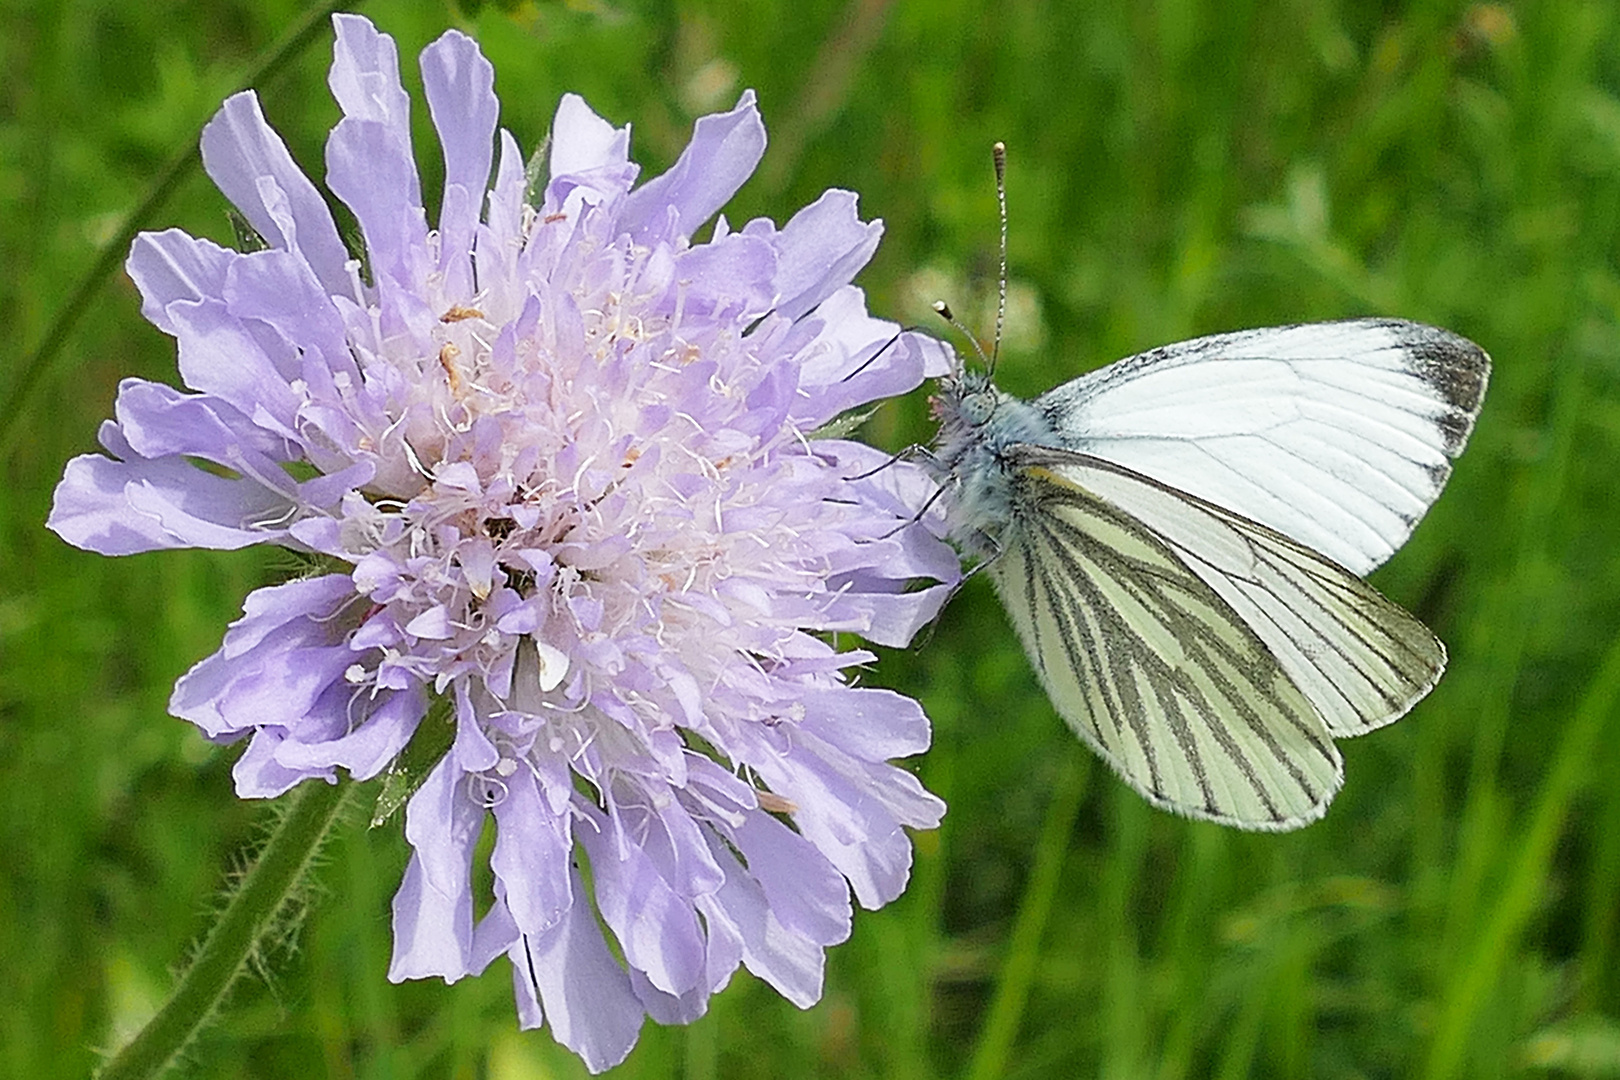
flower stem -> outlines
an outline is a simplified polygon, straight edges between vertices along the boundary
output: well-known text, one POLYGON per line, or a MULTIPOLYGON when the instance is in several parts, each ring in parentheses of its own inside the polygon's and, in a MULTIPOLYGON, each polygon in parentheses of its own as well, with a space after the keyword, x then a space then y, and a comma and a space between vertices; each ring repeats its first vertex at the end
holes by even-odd
POLYGON ((163 1074, 216 1011, 237 977, 268 933, 276 931, 278 913, 299 887, 345 803, 354 784, 307 781, 288 795, 287 811, 167 1001, 137 1035, 116 1054, 98 1074, 98 1080, 143 1080, 163 1074))

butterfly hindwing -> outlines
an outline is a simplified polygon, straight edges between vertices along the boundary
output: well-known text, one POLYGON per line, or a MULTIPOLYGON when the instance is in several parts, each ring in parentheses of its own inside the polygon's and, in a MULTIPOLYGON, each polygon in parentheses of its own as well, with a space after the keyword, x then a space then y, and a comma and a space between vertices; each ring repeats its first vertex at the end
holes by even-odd
POLYGON ((1316 708, 1240 613, 1194 571, 1175 549, 1141 521, 1067 476, 1065 452, 1014 446, 1010 457, 1025 451, 1048 456, 1016 463, 1017 516, 1001 537, 1005 546, 989 567, 1013 621, 1059 714, 1130 784, 1156 805, 1193 816, 1253 829, 1290 829, 1318 818, 1341 782, 1343 763, 1316 708))
MULTIPOLYGON (((1317 707, 1333 736, 1356 736, 1401 718, 1436 685, 1447 660, 1444 646, 1420 621, 1363 581, 1315 552, 1255 523, 1213 508, 1211 512, 1227 518, 1252 543, 1258 568, 1252 578, 1228 578, 1212 567, 1200 572, 1254 628, 1317 707)), ((1192 563, 1197 553, 1183 552, 1192 563)))
POLYGON ((1017 446, 1008 455, 1024 469, 1044 470, 1120 509, 1162 540, 1186 567, 1221 597, 1255 634, 1316 709, 1332 736, 1354 736, 1400 718, 1435 685, 1446 663, 1445 648, 1421 622, 1346 569, 1272 529, 1101 459, 1050 448, 1017 446))

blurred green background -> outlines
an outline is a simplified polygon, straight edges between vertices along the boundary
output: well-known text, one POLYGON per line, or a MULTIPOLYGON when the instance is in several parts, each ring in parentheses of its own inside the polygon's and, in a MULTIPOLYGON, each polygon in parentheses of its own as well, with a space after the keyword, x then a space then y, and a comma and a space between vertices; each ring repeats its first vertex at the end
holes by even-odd
MULTIPOLYGON (((1325 820, 1290 836, 1245 835, 1152 812, 1076 744, 1046 703, 984 580, 972 581, 918 648, 886 652, 871 679, 921 696, 936 723, 935 748, 915 766, 952 808, 941 831, 920 836, 912 888, 832 953, 824 1001, 802 1013, 743 972, 690 1029, 647 1027, 623 1077, 1317 1077, 1620 1076, 1620 272, 1620 18, 1610 2, 1374 4, 1317 0, 765 0, 761 2, 598 0, 451 8, 424 0, 377 0, 358 8, 398 38, 409 87, 419 85, 413 55, 449 24, 474 33, 497 66, 503 124, 533 148, 563 91, 578 91, 614 123, 634 122, 634 155, 655 174, 675 158, 695 118, 754 86, 773 140, 758 175, 727 208, 730 218, 786 217, 829 185, 853 188, 889 232, 862 282, 877 313, 931 326, 926 302, 944 295, 973 326, 988 327, 997 229, 988 145, 1010 146, 1012 316, 1001 383, 1028 395, 1120 355, 1206 331, 1374 313, 1434 321, 1480 341, 1497 362, 1483 417, 1445 497, 1376 583, 1435 627, 1454 657, 1440 688, 1400 724, 1344 745, 1348 782, 1325 820)), ((173 344, 146 323, 121 272, 85 298, 72 291, 201 124, 304 13, 289 2, 3 0, 0 24, 0 418, 8 427, 0 512, 0 1074, 76 1078, 155 1005, 268 812, 231 795, 230 760, 164 711, 172 680, 215 646, 246 592, 277 572, 261 553, 163 553, 111 561, 69 549, 41 526, 64 460, 88 449, 122 375, 175 381, 173 344), (61 350, 20 403, 29 357, 48 339, 61 350)), ((192 1075, 214 1077, 572 1077, 584 1070, 545 1033, 517 1033, 506 961, 462 985, 387 983, 388 902, 405 860, 400 829, 350 823, 331 848, 301 936, 270 957, 189 1057, 192 1075)), ((323 86, 331 34, 323 30, 261 93, 267 113, 312 172, 336 110, 323 86)), ((194 170, 140 224, 231 239, 222 197, 194 170)), ((892 448, 929 435, 922 392, 881 410, 866 436, 892 448)), ((418 98, 419 150, 429 191, 440 165, 418 98)))

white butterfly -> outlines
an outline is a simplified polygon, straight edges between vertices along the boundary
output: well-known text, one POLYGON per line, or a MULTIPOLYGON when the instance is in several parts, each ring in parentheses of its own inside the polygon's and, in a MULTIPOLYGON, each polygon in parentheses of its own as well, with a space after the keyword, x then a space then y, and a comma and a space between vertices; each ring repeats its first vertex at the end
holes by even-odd
POLYGON ((1318 819, 1343 781, 1342 759, 1332 739, 1366 732, 1398 719, 1435 686, 1446 663, 1445 647, 1424 625, 1360 579, 1401 546, 1441 490, 1480 412, 1490 361, 1477 345, 1445 330, 1394 319, 1360 319, 1221 334, 1162 347, 1115 363, 1025 402, 995 389, 986 373, 959 371, 943 378, 934 406, 941 421, 934 461, 952 501, 948 515, 954 537, 981 557, 1058 713, 1122 778, 1157 807, 1241 828, 1285 831, 1318 819))

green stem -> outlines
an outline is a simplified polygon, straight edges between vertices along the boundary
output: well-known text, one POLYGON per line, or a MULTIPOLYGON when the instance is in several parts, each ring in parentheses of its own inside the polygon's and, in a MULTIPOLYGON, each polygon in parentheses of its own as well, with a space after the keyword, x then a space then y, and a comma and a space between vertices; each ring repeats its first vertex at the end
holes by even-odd
MULTIPOLYGON (((124 218, 117 233, 103 246, 98 257, 59 309, 40 341, 19 365, 11 395, 0 409, 0 462, 9 457, 28 407, 81 316, 89 309, 91 300, 124 259, 135 237, 153 214, 190 175, 200 161, 198 145, 201 133, 200 125, 196 135, 167 161, 139 203, 124 218)), ((357 7, 362 0, 325 0, 311 8, 300 21, 289 28, 242 80, 240 87, 259 85, 274 76, 323 31, 335 11, 357 7)))
POLYGON ((163 1074, 216 1011, 235 980, 268 933, 276 929, 278 913, 299 888, 354 785, 346 782, 333 785, 315 780, 303 782, 289 795, 286 813, 168 1000, 144 1027, 98 1074, 98 1080, 143 1080, 163 1074))

